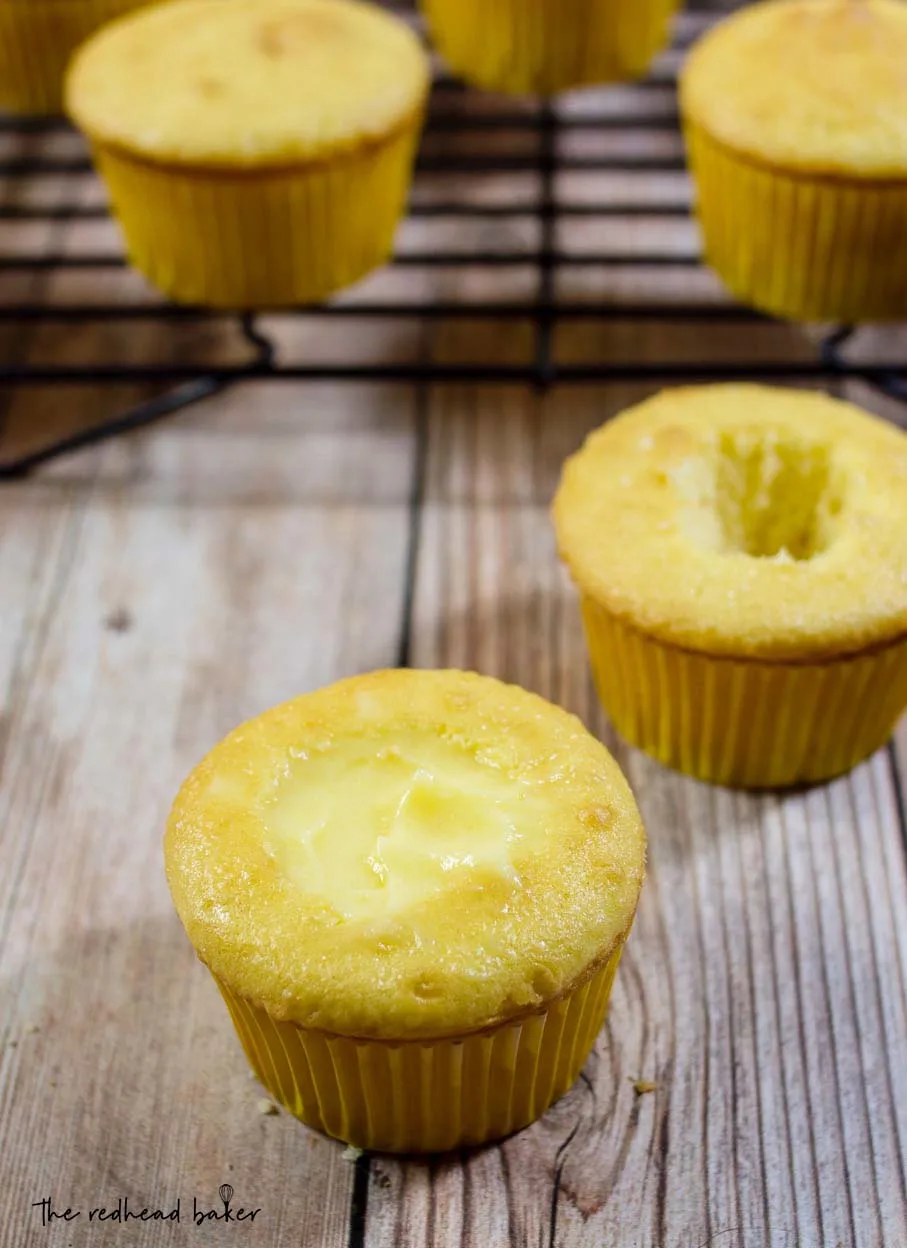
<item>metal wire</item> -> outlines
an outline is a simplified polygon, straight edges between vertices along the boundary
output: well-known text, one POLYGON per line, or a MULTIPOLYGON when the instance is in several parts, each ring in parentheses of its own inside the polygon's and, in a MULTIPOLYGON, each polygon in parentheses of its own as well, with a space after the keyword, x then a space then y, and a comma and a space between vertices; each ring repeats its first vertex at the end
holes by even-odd
MULTIPOLYGON (((343 381, 521 383, 543 390, 560 383, 714 381, 740 379, 837 381, 861 378, 893 397, 907 402, 907 381, 901 360, 864 364, 849 360, 846 349, 854 331, 849 326, 829 331, 812 359, 772 363, 766 360, 560 363, 555 348, 557 327, 571 321, 757 324, 771 320, 745 307, 692 298, 589 302, 559 298, 560 274, 580 269, 676 271, 690 280, 702 263, 696 249, 650 248, 627 250, 565 250, 560 223, 569 219, 674 221, 689 217, 690 204, 684 179, 662 200, 625 191, 594 202, 562 202, 558 176, 573 170, 620 174, 622 187, 632 186, 637 174, 680 174, 684 166, 673 88, 675 76, 670 57, 644 81, 630 88, 641 107, 576 116, 547 103, 484 113, 463 113, 464 87, 442 76, 436 81, 410 215, 422 219, 536 221, 536 247, 400 250, 391 263, 408 269, 487 268, 535 271, 536 297, 483 302, 463 299, 357 300, 355 296, 317 308, 302 308, 281 316, 394 320, 501 320, 531 324, 535 340, 526 363, 357 362, 297 364, 283 360, 253 314, 236 317, 158 302, 46 303, 39 294, 0 305, 0 324, 11 329, 124 321, 172 327, 176 349, 180 325, 235 322, 251 353, 241 362, 214 366, 202 359, 196 362, 44 364, 22 359, 0 360, 0 386, 146 384, 174 387, 121 414, 0 465, 0 481, 20 477, 62 455, 154 423, 248 379, 343 381), (485 204, 427 200, 421 194, 425 174, 480 174, 485 172, 531 175, 538 193, 526 195, 525 178, 513 185, 525 198, 485 204), (564 152, 572 137, 592 133, 629 137, 610 156, 564 152), (493 154, 469 144, 492 136, 514 136, 521 146, 517 154, 493 154), (456 153, 443 151, 450 139, 458 140, 456 153)), ((0 166, 0 223, 97 222, 108 216, 106 206, 84 195, 94 175, 77 137, 58 119, 0 117, 9 154, 0 166), (34 192, 45 174, 65 181, 69 193, 45 205, 34 192)), ((61 250, 0 256, 0 276, 121 270, 126 262, 118 252, 61 250)))

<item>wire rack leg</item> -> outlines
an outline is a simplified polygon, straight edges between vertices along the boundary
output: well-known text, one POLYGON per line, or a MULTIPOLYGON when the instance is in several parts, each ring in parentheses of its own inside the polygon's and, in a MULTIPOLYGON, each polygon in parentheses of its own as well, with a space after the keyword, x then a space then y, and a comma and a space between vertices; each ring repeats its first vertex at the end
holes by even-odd
POLYGON ((907 402, 907 378, 903 373, 891 370, 881 372, 868 370, 863 372, 857 367, 845 360, 841 350, 851 339, 855 332, 855 326, 842 326, 832 331, 823 339, 820 349, 822 363, 830 372, 858 378, 885 396, 902 403, 907 402))
POLYGON ((255 356, 245 372, 222 375, 214 373, 204 376, 140 404, 129 411, 51 443, 35 451, 0 464, 0 482, 22 479, 39 467, 61 457, 140 429, 183 411, 194 404, 220 393, 236 382, 249 377, 273 372, 275 345, 257 328, 253 314, 248 313, 241 316, 240 327, 245 340, 255 348, 255 356))
POLYGON ((820 355, 823 366, 832 372, 843 371, 848 367, 840 350, 851 340, 855 332, 855 327, 850 325, 843 325, 829 332, 822 340, 820 346, 820 355))
POLYGON ((130 411, 61 439, 26 455, 0 464, 0 481, 9 481, 23 478, 38 468, 58 458, 153 424, 221 391, 228 385, 231 379, 222 379, 213 376, 201 378, 141 404, 130 411))

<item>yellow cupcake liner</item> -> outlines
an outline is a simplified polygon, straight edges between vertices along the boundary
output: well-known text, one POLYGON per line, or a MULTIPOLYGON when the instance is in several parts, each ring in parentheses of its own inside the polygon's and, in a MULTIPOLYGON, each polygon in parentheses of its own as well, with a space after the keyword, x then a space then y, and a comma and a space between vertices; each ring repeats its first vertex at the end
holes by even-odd
POLYGON ((731 659, 687 651, 660 642, 631 627, 586 596, 582 609, 595 680, 601 701, 619 734, 667 766, 709 782, 740 788, 778 788, 826 780, 847 771, 886 743, 907 703, 907 637, 877 650, 820 663, 779 663, 731 659))
POLYGON ((0 107, 33 114, 55 114, 62 110, 62 87, 66 66, 75 49, 98 28, 124 13, 142 6, 147 0, 0 0, 0 107))
POLYGON ((792 319, 852 322, 903 318, 907 313, 907 249, 903 245, 907 219, 907 180, 875 181, 814 176, 784 172, 742 156, 718 142, 699 126, 687 122, 685 130, 706 259, 737 298, 766 312, 792 319))
POLYGON ((232 309, 256 309, 316 303, 358 280, 389 258, 397 227, 405 207, 422 117, 418 116, 388 138, 324 161, 268 170, 204 170, 138 159, 116 148, 100 145, 95 148, 95 162, 107 186, 114 211, 119 219, 131 262, 162 292, 177 302, 232 309))
POLYGON ((669 41, 670 19, 680 6, 680 0, 552 0, 421 0, 433 41, 454 72, 481 87, 505 92, 551 94, 574 87, 633 79, 644 74, 655 56, 669 41))
POLYGON ((274 1099, 309 1126, 362 1149, 390 1152, 440 1152, 502 1138, 529 1125, 572 1086, 589 1055, 604 1018, 624 943, 582 984, 541 1011, 478 1033, 447 1039, 397 1042, 355 1039, 331 1035, 273 1019, 264 1008, 243 999, 216 976, 251 1068, 274 1099))

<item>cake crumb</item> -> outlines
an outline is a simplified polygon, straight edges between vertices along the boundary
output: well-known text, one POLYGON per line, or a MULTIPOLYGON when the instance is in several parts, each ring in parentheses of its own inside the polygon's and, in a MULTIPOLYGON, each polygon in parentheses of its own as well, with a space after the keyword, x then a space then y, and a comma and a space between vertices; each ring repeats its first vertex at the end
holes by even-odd
POLYGON ((641 1079, 631 1080, 635 1091, 638 1096, 655 1092, 658 1088, 658 1083, 641 1079))
POLYGON ((342 1154, 342 1159, 352 1162, 356 1162, 363 1154, 363 1150, 349 1144, 344 1150, 342 1154))
POLYGON ((260 1098, 257 1103, 259 1113, 264 1116, 270 1116, 277 1115, 279 1111, 277 1106, 274 1102, 267 1098, 260 1098))

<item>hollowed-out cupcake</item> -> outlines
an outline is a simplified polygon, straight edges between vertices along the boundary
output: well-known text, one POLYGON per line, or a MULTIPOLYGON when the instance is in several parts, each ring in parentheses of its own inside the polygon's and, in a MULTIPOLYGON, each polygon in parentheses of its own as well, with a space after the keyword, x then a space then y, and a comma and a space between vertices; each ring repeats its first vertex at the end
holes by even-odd
POLYGON ((478 86, 502 92, 551 94, 572 88, 631 79, 644 75, 654 57, 669 41, 671 19, 682 0, 420 0, 433 41, 454 72, 478 86))
POLYGON ((429 82, 428 60, 407 24, 375 6, 350 0, 172 0, 111 24, 87 43, 74 60, 67 83, 67 109, 90 140, 134 264, 167 295, 181 302, 233 308, 275 307, 319 301, 362 276, 387 259, 406 200, 429 82))
POLYGON ((770 313, 797 319, 860 321, 907 316, 907 96, 907 6, 900 0, 770 0, 747 6, 718 25, 695 46, 681 77, 681 103, 707 258, 736 297, 770 313))
POLYGON ((601 1026, 618 962, 632 924, 644 872, 645 836, 633 797, 613 757, 572 716, 523 690, 468 673, 396 671, 353 678, 281 706, 231 733, 192 773, 175 802, 166 834, 166 869, 175 904, 194 947, 217 981, 255 1073, 279 1102, 310 1125, 357 1146, 394 1151, 440 1151, 504 1136, 530 1123, 574 1083, 601 1026))
POLYGON ((850 768, 885 742, 907 703, 907 435, 849 404, 803 391, 735 385, 665 391, 597 430, 566 465, 553 507, 558 545, 580 591, 594 674, 604 707, 624 737, 666 764, 707 780, 743 787, 777 787, 827 779, 850 768))

